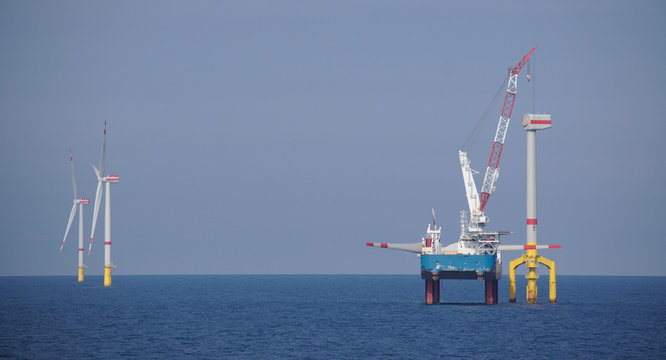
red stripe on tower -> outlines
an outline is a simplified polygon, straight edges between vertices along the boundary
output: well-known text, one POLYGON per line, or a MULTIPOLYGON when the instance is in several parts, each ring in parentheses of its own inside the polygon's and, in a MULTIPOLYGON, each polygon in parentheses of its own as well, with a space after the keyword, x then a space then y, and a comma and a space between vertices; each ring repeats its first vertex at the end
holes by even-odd
POLYGON ((104 245, 111 245, 111 242, 105 242, 104 245))
POLYGON ((529 225, 537 225, 537 219, 530 219, 528 218, 526 222, 528 226, 529 225))
POLYGON ((78 251, 84 251, 84 249, 83 248, 79 248, 78 251))

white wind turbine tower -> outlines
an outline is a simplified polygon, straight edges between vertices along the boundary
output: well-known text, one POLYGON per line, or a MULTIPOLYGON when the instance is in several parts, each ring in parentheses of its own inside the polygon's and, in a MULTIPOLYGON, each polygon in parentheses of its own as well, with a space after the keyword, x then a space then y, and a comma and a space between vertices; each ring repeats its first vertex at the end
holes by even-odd
POLYGON ((105 207, 105 252, 104 275, 104 286, 111 286, 111 269, 117 267, 111 263, 111 233, 110 229, 111 225, 110 212, 111 214, 110 205, 111 198, 110 193, 110 183, 117 183, 120 178, 116 175, 104 176, 105 168, 105 154, 106 132, 106 122, 105 120, 104 136, 99 170, 93 165, 92 165, 98 179, 98 183, 95 200, 92 226, 89 250, 89 256, 91 251, 92 245, 99 208, 102 192, 102 183, 105 183, 106 190, 105 207))
POLYGON ((70 160, 72 171, 72 176, 73 192, 74 196, 73 200, 74 204, 71 210, 65 234, 60 247, 59 253, 61 253, 76 212, 77 205, 79 205, 79 221, 78 262, 78 281, 83 283, 84 275, 84 268, 86 268, 83 262, 83 205, 89 203, 89 199, 85 198, 77 198, 77 189, 75 177, 74 167, 71 149, 70 150, 70 160))

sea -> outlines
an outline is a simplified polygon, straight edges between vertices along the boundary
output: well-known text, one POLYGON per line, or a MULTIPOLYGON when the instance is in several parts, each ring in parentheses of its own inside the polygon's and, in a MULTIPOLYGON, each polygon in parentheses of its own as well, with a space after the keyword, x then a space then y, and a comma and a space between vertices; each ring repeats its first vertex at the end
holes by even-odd
POLYGON ((557 304, 548 304, 548 276, 538 279, 538 304, 525 304, 525 276, 518 276, 518 303, 508 303, 508 276, 499 281, 499 305, 484 305, 484 283, 476 280, 442 280, 440 305, 425 305, 424 281, 416 275, 190 275, 114 276, 112 287, 104 287, 102 276, 87 276, 82 284, 74 276, 26 277, 0 277, 0 358, 5 359, 666 359, 666 277, 557 276, 557 304))

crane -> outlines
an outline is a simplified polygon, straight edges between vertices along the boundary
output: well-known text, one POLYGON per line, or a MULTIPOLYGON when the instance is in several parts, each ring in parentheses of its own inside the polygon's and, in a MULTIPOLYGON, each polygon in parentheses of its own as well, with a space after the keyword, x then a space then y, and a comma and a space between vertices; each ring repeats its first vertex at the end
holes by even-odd
POLYGON ((479 210, 482 214, 491 194, 495 188, 495 183, 499 175, 499 163, 501 154, 512 112, 516 94, 517 94, 517 85, 518 75, 523 67, 529 60, 531 55, 537 48, 534 46, 510 71, 510 75, 504 100, 488 164, 485 174, 480 196, 479 210))

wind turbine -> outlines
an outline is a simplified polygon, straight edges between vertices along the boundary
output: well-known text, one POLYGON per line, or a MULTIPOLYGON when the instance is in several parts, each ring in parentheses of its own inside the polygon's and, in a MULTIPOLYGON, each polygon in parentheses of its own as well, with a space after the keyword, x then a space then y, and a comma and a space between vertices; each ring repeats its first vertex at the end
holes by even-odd
POLYGON ((105 122, 103 144, 99 169, 92 165, 98 180, 98 184, 96 192, 95 202, 90 242, 88 255, 90 255, 96 224, 102 192, 102 184, 105 183, 106 198, 105 199, 105 244, 104 281, 104 286, 111 286, 111 269, 117 267, 111 263, 111 233, 110 229, 111 225, 110 211, 110 203, 111 199, 110 192, 110 183, 117 183, 119 180, 119 176, 115 175, 104 176, 105 168, 105 154, 106 132, 106 120, 105 122))
POLYGON ((65 234, 60 247, 59 253, 61 253, 76 212, 77 205, 79 205, 79 223, 78 262, 78 281, 83 283, 84 275, 84 268, 87 268, 83 263, 83 250, 84 252, 83 243, 83 205, 89 203, 89 199, 85 198, 77 199, 77 190, 74 167, 71 149, 70 150, 70 161, 72 170, 73 198, 73 206, 71 210, 65 234))

